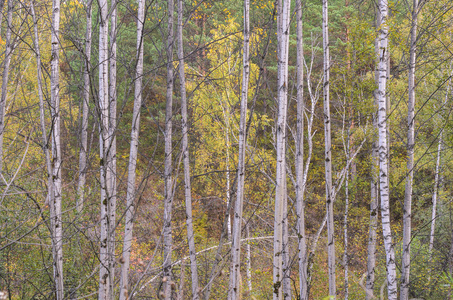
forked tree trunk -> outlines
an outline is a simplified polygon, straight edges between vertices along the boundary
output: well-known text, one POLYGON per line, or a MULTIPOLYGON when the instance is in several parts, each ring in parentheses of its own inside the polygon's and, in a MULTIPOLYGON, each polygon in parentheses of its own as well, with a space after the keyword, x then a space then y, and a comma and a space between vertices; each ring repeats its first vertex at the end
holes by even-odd
POLYGON ((124 235, 122 255, 120 259, 121 264, 120 292, 119 299, 124 300, 129 299, 128 294, 128 278, 130 263, 130 259, 133 237, 133 226, 135 211, 135 207, 134 202, 136 194, 136 169, 138 149, 138 143, 140 124, 140 112, 142 101, 142 87, 143 65, 143 31, 145 19, 145 0, 139 0, 138 5, 137 30, 137 61, 134 85, 135 85, 134 104, 131 131, 131 135, 130 150, 128 168, 126 203, 125 224, 125 231, 124 235))
POLYGON ((191 189, 190 168, 189 145, 188 133, 189 129, 188 122, 188 113, 185 80, 183 38, 183 27, 184 23, 183 16, 183 0, 178 0, 178 19, 177 32, 178 52, 177 52, 179 63, 179 74, 181 98, 182 138, 184 173, 185 208, 186 212, 187 235, 188 239, 191 274, 192 300, 199 300, 198 273, 197 269, 196 252, 194 237, 193 221, 192 216, 192 204, 191 189))
POLYGON ((11 58, 14 46, 12 39, 12 16, 15 4, 15 0, 8 0, 7 9, 7 22, 5 48, 5 57, 3 63, 4 64, 2 76, 2 87, 0 103, 0 175, 3 175, 3 139, 5 127, 5 114, 6 102, 8 87, 9 71, 11 58))
POLYGON ((107 0, 99 0, 99 7, 100 14, 99 19, 99 95, 98 99, 99 103, 99 131, 100 165, 101 201, 100 234, 100 252, 99 257, 100 261, 99 294, 98 293, 99 300, 108 300, 113 296, 109 294, 109 289, 111 277, 109 263, 109 230, 110 226, 109 203, 110 200, 109 195, 111 182, 109 177, 110 173, 107 171, 108 165, 108 148, 109 122, 108 117, 109 113, 108 104, 108 37, 108 5, 107 0))
POLYGON ((283 219, 286 214, 285 208, 286 194, 286 130, 287 108, 288 65, 288 59, 290 8, 291 0, 279 0, 277 4, 277 9, 278 65, 278 92, 277 96, 278 102, 278 117, 276 127, 277 152, 276 169, 276 182, 275 208, 274 231, 273 275, 273 300, 279 300, 283 299, 283 274, 286 272, 282 257, 283 245, 283 219))
POLYGON ((331 153, 331 131, 330 108, 330 61, 329 46, 328 23, 328 0, 323 0, 323 23, 322 21, 324 59, 323 68, 324 72, 323 81, 324 115, 325 152, 325 171, 326 193, 327 224, 328 238, 328 263, 329 285, 329 295, 332 299, 336 299, 335 266, 335 252, 334 229, 333 206, 332 176, 331 153))
POLYGON ((395 253, 392 238, 391 225, 390 221, 389 184, 387 127, 387 95, 386 86, 388 73, 387 68, 389 56, 388 49, 388 27, 387 22, 388 8, 388 4, 387 0, 379 0, 380 20, 379 24, 381 24, 379 32, 379 61, 378 70, 379 74, 378 107, 378 121, 379 143, 379 184, 381 203, 381 212, 383 235, 386 257, 387 280, 388 300, 396 300, 397 296, 397 281, 396 274, 395 253))
POLYGON ((164 176, 165 184, 164 207, 163 230, 163 255, 163 275, 165 279, 163 285, 164 298, 168 300, 172 298, 172 269, 171 265, 172 259, 172 228, 171 224, 172 218, 172 209, 173 197, 172 188, 173 184, 172 175, 172 125, 173 91, 173 26, 174 4, 174 0, 168 0, 168 24, 166 50, 167 60, 166 64, 167 68, 166 106, 165 127, 165 155, 164 176))
POLYGON ((304 112, 305 108, 304 97, 304 64, 303 41, 303 19, 302 0, 296 1, 297 35, 297 120, 296 147, 296 164, 295 168, 296 172, 296 200, 297 222, 298 244, 299 279, 299 291, 300 299, 304 300, 308 300, 308 279, 307 268, 308 260, 306 240, 305 229, 305 213, 304 190, 304 112))
POLYGON ((63 244, 62 215, 61 208, 62 202, 61 153, 60 132, 60 118, 59 75, 59 54, 60 50, 59 43, 60 7, 60 0, 53 0, 52 12, 51 47, 51 106, 52 132, 51 137, 52 141, 53 179, 54 197, 53 202, 50 203, 51 215, 52 241, 54 272, 54 276, 56 291, 56 299, 61 300, 64 298, 63 275, 63 244))
POLYGON ((85 6, 87 19, 86 22, 87 25, 85 37, 85 56, 84 58, 85 62, 83 78, 82 114, 80 138, 79 169, 77 195, 77 200, 76 207, 79 214, 82 212, 85 198, 85 189, 87 168, 88 134, 88 114, 89 108, 90 86, 90 76, 91 66, 90 62, 91 58, 92 20, 92 0, 89 0, 85 6))
POLYGON ((241 243, 242 221, 244 194, 245 166, 245 157, 247 132, 246 131, 246 121, 249 75, 250 70, 249 63, 249 43, 250 35, 249 14, 250 0, 244 0, 244 23, 243 40, 243 58, 242 83, 240 117, 239 134, 239 151, 237 175, 237 188, 234 212, 231 257, 231 262, 230 277, 228 293, 228 299, 232 300, 239 299, 242 291, 240 278, 241 252, 241 243))

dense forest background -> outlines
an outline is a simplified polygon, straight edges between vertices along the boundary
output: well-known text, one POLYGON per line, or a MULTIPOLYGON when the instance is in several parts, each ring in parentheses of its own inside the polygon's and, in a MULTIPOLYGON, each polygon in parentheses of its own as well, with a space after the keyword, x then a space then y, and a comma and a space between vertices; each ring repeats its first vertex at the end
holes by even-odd
POLYGON ((402 299, 451 299, 453 286, 453 263, 452 148, 453 2, 446 0, 431 1, 337 0, 320 0, 236 1, 86 0, 46 1, 1 0, 0 200, 0 288, 12 299, 265 299, 386 299, 396 299, 389 276, 389 255, 393 250, 398 292, 402 299), (382 187, 377 186, 380 161, 386 157, 391 236, 390 245, 384 241, 382 216, 382 187), (283 219, 283 248, 275 253, 279 238, 273 235, 278 213, 283 219), (288 104, 284 129, 279 125, 282 104, 288 104), (376 154, 383 149, 377 140, 389 144, 386 155, 376 154), (283 262, 283 274, 275 276, 279 257, 283 262), (386 137, 380 137, 381 122, 386 122, 386 137), (330 53, 326 70, 326 31, 330 53), (286 152, 278 156, 281 141, 286 152), (331 162, 329 180, 326 161, 331 162), (332 140, 326 152, 327 136, 332 140), (284 204, 279 212, 276 201, 284 204), (326 101, 326 86, 331 87, 326 101))

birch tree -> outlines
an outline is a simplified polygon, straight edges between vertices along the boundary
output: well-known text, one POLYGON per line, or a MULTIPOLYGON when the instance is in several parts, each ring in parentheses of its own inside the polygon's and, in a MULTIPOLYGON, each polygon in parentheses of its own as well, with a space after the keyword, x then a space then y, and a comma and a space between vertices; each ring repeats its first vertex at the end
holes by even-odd
POLYGON ((323 0, 323 18, 322 22, 324 59, 323 60, 323 88, 324 110, 324 124, 325 146, 325 171, 326 193, 327 224, 328 238, 328 263, 329 285, 329 295, 332 299, 336 299, 335 267, 335 252, 334 229, 333 206, 332 174, 331 155, 331 130, 330 107, 330 58, 329 45, 328 22, 328 0, 323 0))
POLYGON ((189 251, 191 274, 192 300, 197 300, 200 298, 199 291, 198 275, 195 244, 194 239, 194 232, 192 214, 192 193, 190 173, 190 163, 189 150, 188 133, 189 129, 188 122, 188 114, 185 77, 185 70, 183 42, 183 27, 184 23, 183 16, 183 8, 184 0, 178 0, 178 11, 177 36, 178 50, 177 54, 179 63, 179 75, 181 99, 182 137, 182 146, 184 170, 184 180, 185 202, 186 218, 187 232, 189 251))
POLYGON ((117 99, 117 82, 116 78, 117 74, 117 0, 112 0, 111 5, 110 19, 109 54, 108 58, 109 66, 109 79, 108 83, 109 89, 108 99, 109 103, 108 108, 108 137, 107 164, 108 180, 110 180, 109 189, 107 193, 108 201, 109 226, 108 231, 108 243, 109 271, 110 275, 109 288, 109 292, 112 298, 114 294, 115 256, 115 239, 116 217, 116 199, 117 195, 116 178, 116 151, 117 99))
POLYGON ((53 266, 56 295, 56 300, 64 299, 63 272, 63 247, 62 214, 61 208, 62 202, 61 154, 60 127, 60 95, 59 66, 60 62, 59 58, 60 46, 59 34, 60 18, 60 0, 53 0, 52 11, 51 46, 51 112, 52 126, 51 130, 53 170, 52 178, 53 182, 54 196, 53 200, 50 204, 51 216, 53 264, 53 266))
POLYGON ((305 220, 304 181, 304 112, 305 108, 304 97, 304 71, 303 26, 303 19, 302 0, 296 1, 297 37, 297 117, 296 153, 296 164, 295 168, 296 172, 296 198, 297 220, 298 246, 299 278, 299 284, 300 288, 299 292, 300 298, 304 300, 308 299, 308 281, 307 266, 308 260, 305 230, 305 220))
POLYGON ((119 299, 124 300, 129 299, 128 294, 128 279, 130 263, 130 256, 132 247, 133 235, 133 226, 135 211, 135 204, 134 204, 136 193, 136 169, 138 149, 138 143, 140 124, 140 112, 142 101, 143 60, 143 37, 145 17, 145 0, 139 0, 138 4, 137 27, 137 51, 136 55, 137 59, 135 74, 134 86, 135 90, 134 95, 134 103, 132 123, 130 148, 128 168, 127 189, 126 199, 125 228, 122 255, 120 259, 121 264, 120 292, 119 299))
POLYGON ((100 262, 99 285, 99 300, 106 300, 111 298, 109 291, 111 277, 110 270, 110 261, 109 252, 110 238, 109 233, 110 225, 109 204, 110 200, 109 196, 111 180, 108 176, 111 174, 107 171, 108 167, 108 150, 109 133, 108 82, 109 78, 108 73, 108 5, 107 0, 99 0, 99 9, 100 13, 99 18, 99 89, 98 103, 99 111, 99 131, 100 165, 101 201, 100 232, 100 251, 99 258, 100 262))
POLYGON ((393 300, 397 298, 397 287, 396 274, 395 253, 392 238, 391 225, 390 221, 389 184, 388 156, 387 123, 387 92, 386 87, 388 74, 387 69, 389 55, 388 50, 388 27, 387 23, 388 9, 388 4, 387 0, 379 0, 380 19, 379 36, 379 58, 378 71, 379 75, 378 90, 378 122, 379 144, 379 186, 381 202, 381 215, 384 244, 386 256, 387 283, 388 299, 393 300))
POLYGON ((239 151, 237 175, 237 189, 234 213, 232 241, 231 258, 231 265, 229 289, 228 298, 232 300, 239 298, 241 292, 240 267, 241 263, 240 259, 241 251, 241 235, 244 194, 245 166, 245 162, 246 140, 247 136, 246 127, 248 88, 250 67, 249 64, 249 57, 250 29, 249 20, 250 0, 244 0, 244 16, 243 47, 243 59, 242 82, 240 118, 239 133, 239 151))
POLYGON ((166 63, 167 73, 166 100, 165 129, 165 152, 164 175, 165 186, 164 205, 163 232, 163 277, 163 288, 164 298, 168 300, 172 298, 172 269, 171 265, 172 259, 172 224, 171 226, 172 213, 173 195, 172 188, 173 184, 172 175, 172 120, 173 116, 172 112, 173 106, 173 28, 174 0, 168 0, 168 23, 167 32, 166 51, 167 59, 166 63))
POLYGON ((278 65, 278 90, 277 94, 278 108, 278 115, 276 127, 277 154, 276 167, 275 208, 274 231, 273 275, 273 300, 284 299, 282 291, 283 279, 286 272, 282 257, 283 249, 283 220, 286 215, 285 204, 287 200, 286 193, 286 130, 287 108, 288 65, 288 59, 290 11, 291 0, 279 0, 277 6, 277 11, 278 65))
POLYGON ((85 188, 87 168, 88 134, 88 120, 90 89, 91 56, 92 28, 92 0, 88 0, 85 7, 86 11, 86 27, 85 42, 84 65, 82 100, 82 116, 80 134, 79 164, 79 170, 77 192, 77 201, 76 205, 78 214, 82 213, 85 196, 85 188))

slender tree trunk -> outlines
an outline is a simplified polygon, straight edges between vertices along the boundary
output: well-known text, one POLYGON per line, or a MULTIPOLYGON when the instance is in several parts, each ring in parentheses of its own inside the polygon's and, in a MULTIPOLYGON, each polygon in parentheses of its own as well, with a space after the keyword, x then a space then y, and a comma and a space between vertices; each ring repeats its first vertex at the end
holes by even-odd
POLYGON ((64 296, 63 277, 63 257, 62 214, 61 210, 62 200, 61 155, 60 130, 60 123, 59 70, 59 55, 60 49, 59 42, 60 8, 60 0, 53 0, 52 19, 51 42, 51 105, 52 129, 51 140, 52 138, 52 145, 53 175, 52 173, 54 192, 54 198, 50 205, 51 211, 52 243, 53 253, 54 275, 56 290, 56 300, 62 300, 64 296))
MULTIPOLYGON (((372 150, 371 157, 372 161, 371 170, 371 179, 370 202, 370 219, 368 243, 367 268, 366 285, 366 300, 371 300, 374 296, 375 273, 376 259, 376 246, 378 222, 379 192, 379 158, 378 137, 377 133, 373 133, 372 150)), ((379 61, 379 37, 376 37, 375 42, 376 66, 379 61)), ((379 90, 378 89, 374 91, 375 102, 374 104, 377 108, 378 102, 379 90)), ((378 120, 375 112, 373 115, 373 127, 378 128, 378 120)), ((376 24, 376 28, 378 28, 380 24, 380 19, 379 8, 377 11, 376 24)), ((379 85, 379 72, 376 67, 375 78, 376 85, 379 85)))
MULTIPOLYGON (((344 252, 343 256, 344 274, 345 277, 344 282, 345 285, 344 290, 344 299, 347 300, 349 296, 349 281, 348 274, 349 270, 348 265, 349 261, 348 252, 348 225, 349 203, 349 167, 347 164, 346 168, 345 179, 345 201, 344 222, 343 226, 344 234, 344 252)), ((348 128, 347 133, 346 156, 347 163, 350 159, 350 128, 348 128)))
POLYGON ((121 264, 120 292, 119 299, 121 300, 125 300, 129 299, 128 294, 128 278, 130 263, 130 259, 133 237, 133 224, 135 212, 134 202, 136 193, 135 182, 136 184, 136 169, 138 149, 138 141, 140 125, 140 112, 142 101, 142 87, 143 65, 143 31, 145 19, 145 0, 139 0, 138 5, 137 30, 137 62, 134 82, 135 86, 134 105, 132 123, 130 149, 128 168, 127 189, 126 199, 125 229, 122 255, 120 259, 121 264))
POLYGON ((109 205, 110 197, 109 193, 111 190, 109 186, 111 182, 109 177, 108 164, 109 119, 108 96, 108 5, 107 0, 99 0, 100 17, 99 22, 99 119, 100 169, 101 197, 100 240, 100 253, 99 257, 100 261, 99 295, 99 300, 107 300, 111 298, 109 291, 111 277, 109 261, 110 261, 109 252, 109 234, 110 224, 109 205))
POLYGON ((183 41, 183 27, 184 23, 183 16, 183 0, 178 0, 178 28, 177 32, 178 34, 177 38, 178 46, 179 73, 181 100, 182 135, 183 135, 182 141, 183 153, 184 175, 185 202, 186 216, 187 232, 191 272, 192 300, 199 300, 198 273, 197 268, 196 253, 192 215, 191 179, 190 178, 190 163, 189 150, 188 133, 189 129, 188 124, 188 113, 185 80, 183 41))
POLYGON ((6 30, 5 53, 5 57, 3 63, 4 64, 2 78, 2 87, 0 103, 0 175, 3 175, 3 139, 5 127, 5 111, 8 88, 9 71, 11 58, 14 47, 12 39, 12 15, 14 10, 15 4, 15 0, 8 0, 7 7, 7 26, 6 30))
POLYGON ((298 250, 300 299, 304 300, 308 300, 308 281, 307 266, 308 260, 305 229, 305 212, 304 189, 304 112, 305 108, 304 97, 304 70, 303 35, 303 21, 302 0, 296 1, 297 35, 297 120, 296 151, 296 164, 295 168, 296 172, 296 199, 297 221, 298 245, 298 250))
POLYGON ((409 78, 408 87, 408 112, 407 155, 407 173, 405 191, 405 196, 403 214, 403 242, 402 265, 402 272, 400 296, 401 300, 409 300, 410 270, 410 260, 411 226, 411 214, 414 167, 415 128, 415 74, 416 54, 417 32, 418 0, 414 0, 413 4, 410 47, 409 78))
POLYGON ((168 25, 166 50, 167 56, 167 80, 166 103, 165 132, 165 168, 164 172, 165 188, 163 231, 164 248, 163 269, 163 274, 166 280, 164 280, 163 289, 165 299, 168 300, 172 298, 172 285, 170 284, 172 280, 172 269, 171 265, 172 259, 172 229, 171 225, 173 196, 172 189, 172 126, 173 88, 173 26, 174 4, 174 0, 168 0, 168 25))
POLYGON ((111 3, 110 23, 111 27, 110 29, 109 78, 109 122, 108 135, 107 170, 108 174, 107 177, 110 181, 108 195, 109 202, 108 210, 109 218, 108 241, 109 271, 110 275, 109 288, 109 292, 113 300, 114 298, 114 280, 116 260, 115 259, 115 240, 116 218, 116 196, 117 192, 116 181, 116 150, 117 98, 117 90, 116 86, 117 82, 116 78, 117 74, 117 6, 117 1, 113 0, 111 3))
POLYGON ((381 214, 383 231, 383 235, 386 257, 387 280, 388 300, 395 300, 397 297, 397 281, 396 276, 395 253, 392 241, 392 236, 390 218, 389 187, 388 153, 387 136, 387 97, 386 86, 388 73, 387 69, 389 54, 387 50, 388 40, 388 27, 387 23, 388 5, 387 0, 379 0, 380 17, 379 44, 379 61, 378 70, 379 74, 378 109, 379 154, 380 161, 379 164, 379 184, 381 203, 381 214))
POLYGON ((92 0, 89 0, 86 6, 87 25, 85 37, 85 68, 83 76, 83 86, 82 109, 82 114, 80 138, 79 166, 78 185, 77 194, 78 192, 76 207, 79 214, 82 212, 84 202, 87 167, 88 133, 88 115, 89 105, 90 89, 91 49, 92 27, 92 0))
POLYGON ((3 14, 3 10, 5 2, 5 0, 0 0, 0 37, 1 35, 2 26, 3 14))
POLYGON ((244 0, 244 5, 243 60, 242 85, 241 98, 240 120, 239 135, 239 151, 237 176, 237 197, 235 202, 233 226, 231 257, 231 266, 229 287, 228 298, 231 300, 239 299, 241 296, 240 276, 241 254, 241 236, 244 193, 245 167, 246 135, 246 127, 248 90, 249 74, 250 70, 249 63, 249 43, 250 35, 249 14, 250 0, 244 0))
POLYGON ((276 133, 277 131, 277 151, 276 174, 275 214, 274 227, 274 243, 273 266, 273 299, 278 300, 283 299, 282 290, 283 275, 286 271, 282 261, 283 241, 283 219, 286 215, 285 207, 286 195, 286 130, 287 108, 288 65, 288 59, 290 8, 291 0, 278 0, 277 25, 278 49, 278 115, 276 133))
POLYGON ((430 231, 429 252, 429 261, 431 261, 434 242, 435 231, 436 215, 437 207, 438 193, 440 182, 439 178, 440 176, 441 154, 443 146, 443 130, 442 130, 439 137, 437 153, 436 166, 435 173, 434 188, 432 200, 432 204, 431 227, 430 231))
POLYGON ((329 295, 332 299, 336 299, 335 266, 335 253, 334 230, 332 187, 332 177, 331 154, 331 131, 330 108, 330 61, 329 46, 328 23, 328 0, 323 0, 323 38, 324 60, 323 92, 324 100, 324 122, 325 144, 325 171, 326 193, 327 219, 328 243, 328 262, 329 284, 329 295))

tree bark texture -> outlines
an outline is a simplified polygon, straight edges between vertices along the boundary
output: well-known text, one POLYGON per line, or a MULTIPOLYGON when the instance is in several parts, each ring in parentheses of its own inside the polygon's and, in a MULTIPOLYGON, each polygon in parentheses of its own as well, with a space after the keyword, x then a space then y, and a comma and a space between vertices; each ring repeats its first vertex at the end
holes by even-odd
POLYGON ((277 150, 276 173, 275 216, 274 225, 274 243, 273 266, 273 299, 278 300, 283 299, 283 277, 286 272, 282 257, 283 247, 283 219, 286 214, 285 210, 286 192, 286 130, 287 108, 288 65, 288 58, 290 10, 290 0, 279 0, 277 6, 277 26, 278 48, 277 52, 278 56, 278 117, 276 127, 277 150))
POLYGON ((237 175, 237 189, 234 211, 231 257, 231 266, 229 287, 228 298, 231 300, 238 299, 242 290, 240 285, 241 245, 242 220, 244 196, 245 164, 246 140, 247 136, 246 127, 248 88, 249 76, 250 68, 249 63, 250 33, 249 17, 250 1, 248 0, 244 0, 244 20, 243 43, 243 58, 242 81, 240 117, 239 134, 239 151, 237 175))
POLYGON ((52 11, 51 46, 51 108, 52 130, 51 138, 52 142, 53 182, 54 194, 53 202, 50 203, 51 215, 52 241, 54 271, 53 271, 55 283, 56 299, 59 300, 64 298, 63 274, 63 242, 62 219, 62 195, 61 160, 60 125, 60 101, 59 62, 60 42, 59 37, 60 15, 60 0, 53 0, 52 11))
POLYGON ((101 194, 100 240, 100 252, 99 257, 100 261, 99 294, 98 293, 99 300, 107 300, 111 298, 109 291, 111 276, 109 263, 110 259, 109 254, 109 236, 110 222, 109 207, 110 177, 108 177, 111 173, 107 171, 108 165, 109 119, 108 76, 108 5, 107 0, 99 0, 99 7, 100 14, 99 19, 99 95, 98 99, 99 117, 100 172, 101 194))
POLYGON ((387 0, 379 0, 380 19, 379 36, 379 59, 378 70, 379 74, 378 95, 378 121, 379 143, 379 184, 381 203, 381 214, 383 234, 384 244, 386 256, 387 282, 388 300, 397 300, 397 282, 396 273, 395 254, 392 237, 390 218, 389 187, 388 153, 387 126, 387 94, 386 87, 388 74, 387 69, 389 56, 388 49, 388 27, 387 22, 388 8, 388 4, 387 0))

